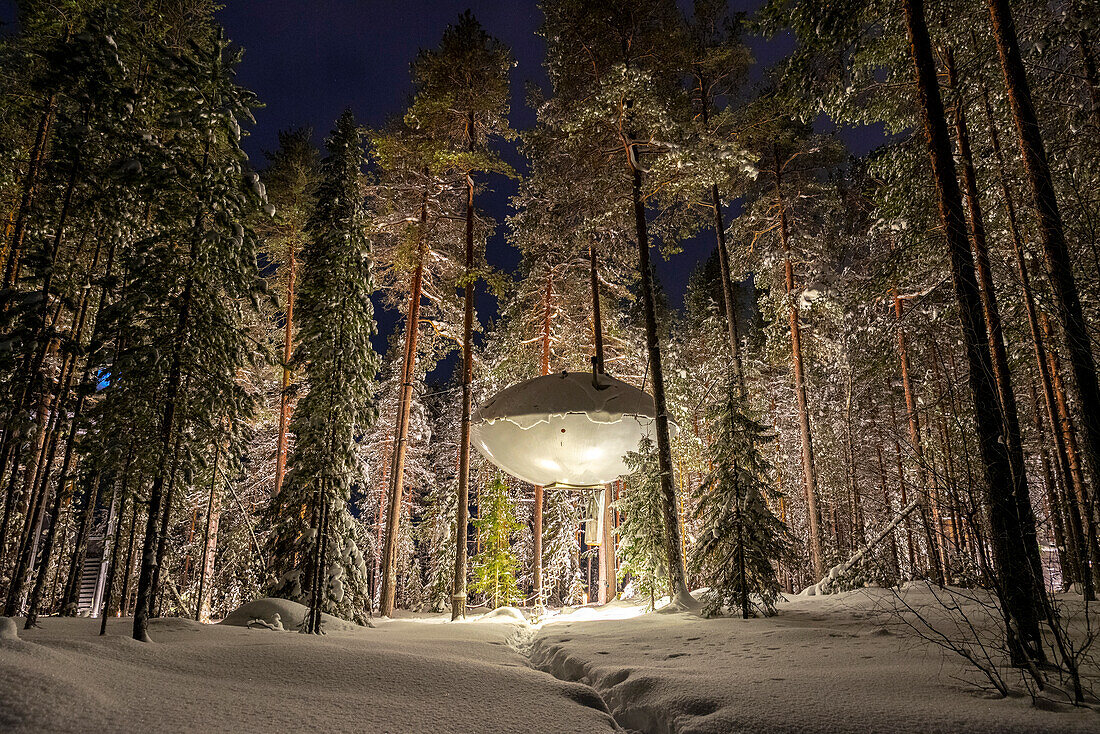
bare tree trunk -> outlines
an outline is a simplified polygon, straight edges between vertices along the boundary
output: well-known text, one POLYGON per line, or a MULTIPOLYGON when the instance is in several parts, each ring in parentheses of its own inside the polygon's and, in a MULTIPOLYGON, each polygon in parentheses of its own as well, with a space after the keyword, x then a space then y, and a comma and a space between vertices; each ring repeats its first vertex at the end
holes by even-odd
POLYGON ((802 354, 800 317, 795 295, 795 278, 788 229, 787 215, 782 188, 782 172, 777 145, 774 154, 775 196, 778 210, 780 235, 784 254, 785 282, 792 350, 792 368, 799 415, 804 488, 806 496, 809 521, 810 545, 815 581, 820 581, 825 574, 821 513, 818 502, 818 492, 807 394, 802 354))
POLYGON ((943 55, 948 87, 954 94, 954 123, 958 156, 962 164, 964 191, 970 223, 971 239, 983 310, 988 330, 988 341, 993 363, 994 377, 1000 403, 1011 468, 1017 479, 1014 483, 1018 516, 1024 533, 1024 544, 1037 579, 1043 577, 1037 538, 1035 517, 1028 490, 1017 404, 1012 385, 1002 326, 989 259, 985 227, 968 132, 964 106, 959 89, 952 50, 948 48, 943 55))
POLYGON ((70 557, 69 566, 61 601, 61 616, 76 616, 81 573, 86 556, 86 548, 87 540, 98 499, 99 477, 98 473, 91 477, 89 484, 82 496, 83 504, 78 514, 79 518, 76 527, 76 532, 70 557))
POLYGON ((291 371, 290 364, 293 354, 293 313, 297 264, 293 241, 287 247, 288 267, 287 302, 284 342, 278 437, 277 442, 277 458, 274 494, 280 493, 285 473, 288 440, 287 435, 290 417, 290 395, 291 371))
MULTIPOLYGON (((1054 298, 1055 311, 1061 328, 1065 349, 1077 388, 1081 421, 1083 428, 1086 462, 1095 481, 1100 475, 1100 387, 1087 324, 1074 277, 1072 259, 1066 240, 1044 143, 1035 111, 1008 0, 989 0, 988 4, 993 31, 1024 164, 1025 178, 1031 193, 1044 253, 1046 267, 1054 298)), ((1094 508, 1088 507, 1091 516, 1094 508)))
POLYGON ((385 536, 381 561, 380 615, 391 616, 394 606, 396 587, 396 576, 397 535, 399 529, 403 495, 404 465, 408 442, 408 431, 416 370, 417 348, 420 320, 420 304, 428 240, 427 231, 427 217, 428 195, 425 189, 421 204, 418 237, 418 255, 417 264, 412 276, 406 320, 405 349, 403 363, 401 397, 399 402, 394 435, 394 446, 387 495, 385 536))
POLYGON ((992 530, 993 557, 1006 616, 1006 631, 1012 637, 1019 636, 1014 649, 1017 658, 1041 659, 1043 655, 1035 601, 1044 593, 1032 572, 1023 538, 1024 534, 1015 499, 1027 489, 1016 484, 1023 478, 1014 476, 1005 442, 997 392, 990 379, 993 373, 972 255, 967 238, 965 219, 935 66, 922 0, 902 0, 914 68, 921 121, 927 141, 940 217, 943 226, 952 266, 952 273, 969 367, 969 382, 973 394, 976 428, 985 476, 985 486, 992 530))
POLYGON ((469 496, 470 426, 472 407, 473 345, 473 325, 476 294, 476 282, 474 278, 474 184, 472 176, 467 173, 466 244, 465 260, 466 276, 464 291, 462 410, 458 478, 458 500, 456 524, 456 553, 452 602, 452 621, 465 616, 467 569, 467 533, 469 496))
POLYGON ((697 606, 686 585, 686 572, 682 551, 678 507, 673 469, 661 354, 657 328, 655 299, 654 299, 645 208, 641 193, 642 172, 638 165, 637 150, 631 145, 627 152, 632 178, 632 193, 639 258, 639 269, 649 362, 649 371, 651 375, 656 413, 656 429, 659 470, 661 474, 660 501, 665 530, 665 544, 672 604, 692 609, 697 606))
MULTIPOLYGON (((215 443, 215 453, 210 487, 207 506, 203 539, 203 551, 200 566, 200 572, 198 590, 196 601, 195 616, 196 621, 203 621, 203 610, 209 606, 207 587, 207 581, 212 572, 213 560, 217 539, 217 524, 214 519, 216 495, 216 488, 221 444, 220 440, 215 443)), ((207 609, 207 619, 209 614, 207 609)))
POLYGON ((731 273, 731 265, 727 248, 722 210, 722 203, 716 183, 712 187, 711 194, 714 214, 721 283, 729 344, 732 360, 733 377, 740 397, 745 398, 747 393, 744 379, 735 299, 731 273))
MULTIPOLYGON (((1024 255, 1024 246, 1017 222, 1016 212, 1006 174, 1004 158, 987 90, 982 89, 989 133, 998 164, 999 182, 1005 205, 1023 299, 1035 352, 1037 366, 1048 418, 1051 425, 1057 465, 1067 488, 1072 487, 1076 498, 1087 497, 1088 491, 1075 451, 1072 461, 1066 437, 1073 437, 1072 424, 1063 424, 1055 394, 1053 370, 1057 368, 1057 358, 1048 355, 1045 340, 1054 338, 1050 333, 1044 334, 1045 317, 1040 313, 1036 304, 1024 255)), ((1076 505, 1072 501, 1067 508, 1071 522, 1070 528, 1078 550, 1077 560, 1082 570, 1090 569, 1090 558, 1097 559, 1095 525, 1086 517, 1083 523, 1076 505), (1086 544, 1086 531, 1091 542, 1086 544)), ((1100 567, 1093 567, 1091 574, 1082 574, 1083 591, 1088 599, 1095 598, 1094 586, 1100 579, 1100 567)), ((1087 511, 1088 505, 1083 503, 1080 509, 1087 511)))
POLYGON ((112 605, 115 585, 114 580, 117 573, 117 567, 119 552, 119 545, 122 523, 124 517, 128 495, 124 482, 121 492, 120 505, 111 539, 111 554, 106 577, 106 588, 100 612, 101 619, 99 635, 103 636, 106 632, 107 619, 112 605))
POLYGON ((900 296, 895 295, 894 306, 897 323, 897 333, 901 374, 906 405, 910 439, 913 448, 918 478, 918 490, 921 496, 920 512, 927 545, 930 570, 937 585, 943 586, 945 582, 943 564, 937 550, 938 546, 932 523, 928 473, 926 467, 920 432, 920 421, 917 409, 916 396, 911 383, 911 372, 906 338, 903 326, 903 308, 900 296))
MULTIPOLYGON (((908 500, 905 485, 904 463, 900 440, 898 436, 899 430, 894 401, 890 402, 896 462, 899 482, 899 489, 901 504, 903 508, 908 506, 908 500)), ((916 548, 911 523, 907 514, 905 521, 905 527, 908 556, 911 574, 916 575, 917 566, 916 555, 916 548)))
MULTIPOLYGON (((543 600, 542 571, 544 487, 537 484, 534 488, 533 535, 533 583, 537 607, 541 607, 543 600)), ((544 376, 549 374, 550 362, 553 278, 553 270, 548 268, 546 287, 544 298, 544 312, 542 322, 540 374, 544 376)), ((594 254, 590 245, 590 256, 594 264, 594 254)))
POLYGON ((148 641, 148 620, 153 606, 154 578, 158 561, 159 520, 164 502, 164 485, 167 469, 163 462, 169 462, 182 370, 182 349, 185 336, 190 324, 190 313, 192 293, 192 282, 188 280, 183 293, 174 338, 173 356, 169 371, 164 406, 159 428, 159 446, 161 461, 151 486, 140 574, 138 580, 137 600, 134 617, 133 638, 139 641, 148 641))
MULTIPOLYGON (((1068 468, 1069 485, 1073 487, 1077 502, 1077 507, 1070 506, 1071 519, 1075 513, 1080 517, 1081 530, 1084 534, 1083 543, 1082 562, 1086 568, 1092 567, 1091 581, 1085 582, 1085 590, 1095 593, 1095 587, 1100 584, 1100 543, 1098 539, 1097 523, 1092 508, 1092 502, 1081 461, 1075 430, 1070 416, 1065 387, 1061 375, 1060 359, 1056 351, 1050 349, 1047 353, 1055 411, 1051 425, 1060 427, 1068 468)), ((1051 325, 1045 314, 1040 314, 1039 320, 1045 336, 1050 341, 1053 337, 1051 325)))

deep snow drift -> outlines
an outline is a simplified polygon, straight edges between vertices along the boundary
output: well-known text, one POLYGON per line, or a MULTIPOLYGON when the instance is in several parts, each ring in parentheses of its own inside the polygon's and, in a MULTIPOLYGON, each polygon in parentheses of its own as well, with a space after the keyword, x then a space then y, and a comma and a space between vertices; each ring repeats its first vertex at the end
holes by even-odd
MULTIPOLYGON (((1064 706, 1037 708, 1027 698, 991 699, 962 679, 972 679, 956 657, 906 633, 897 616, 882 610, 892 605, 890 591, 869 590, 825 597, 793 598, 771 619, 702 619, 692 614, 645 613, 641 604, 629 601, 553 613, 538 626, 529 625, 518 610, 504 609, 452 625, 444 616, 401 613, 395 621, 376 620, 377 628, 342 627, 320 637, 267 629, 276 613, 291 622, 301 606, 263 599, 242 608, 232 624, 204 625, 181 619, 155 620, 150 629, 154 644, 129 640, 131 620, 111 620, 106 637, 98 637, 98 620, 45 618, 40 629, 0 638, 0 731, 183 731, 480 732, 599 732, 625 729, 643 732, 1100 732, 1100 713, 1064 706)), ((916 606, 931 602, 928 593, 910 589, 905 599, 916 606)))

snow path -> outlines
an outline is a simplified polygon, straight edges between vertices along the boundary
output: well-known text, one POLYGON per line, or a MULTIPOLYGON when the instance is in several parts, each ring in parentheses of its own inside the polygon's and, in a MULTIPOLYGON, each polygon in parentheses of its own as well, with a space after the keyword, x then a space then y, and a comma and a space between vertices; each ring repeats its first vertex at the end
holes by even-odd
POLYGON ((0 640, 0 732, 189 731, 279 732, 283 731, 374 732, 609 732, 617 729, 600 698, 586 685, 562 681, 534 669, 507 642, 527 625, 489 620, 449 624, 436 617, 378 622, 378 628, 335 632, 319 638, 293 633, 198 623, 181 619, 154 620, 150 629, 154 644, 137 643, 128 637, 131 620, 111 620, 106 637, 97 637, 99 620, 43 618, 41 629, 20 633, 21 640, 0 640))
MULTIPOLYGON (((867 591, 824 597, 795 598, 780 605, 780 615, 767 619, 704 619, 692 614, 641 613, 631 602, 616 602, 600 610, 585 608, 547 620, 531 644, 531 663, 561 679, 589 684, 602 696, 620 726, 646 734, 723 734, 741 732, 1100 732, 1100 713, 1061 705, 1044 711, 1025 698, 1003 700, 988 697, 963 680, 975 680, 953 655, 904 633, 897 619, 882 611, 892 598, 887 591, 867 591)), ((911 604, 922 601, 909 595, 911 604)))

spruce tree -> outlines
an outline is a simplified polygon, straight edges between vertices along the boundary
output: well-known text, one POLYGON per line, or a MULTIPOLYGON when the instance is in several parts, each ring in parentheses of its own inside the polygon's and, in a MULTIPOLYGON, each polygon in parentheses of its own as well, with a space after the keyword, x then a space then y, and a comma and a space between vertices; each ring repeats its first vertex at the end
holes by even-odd
POLYGON ((661 476, 656 447, 652 439, 648 436, 640 442, 638 450, 627 454, 625 461, 631 473, 626 479, 616 507, 623 519, 618 531, 619 542, 620 574, 624 579, 631 578, 638 592, 649 597, 652 605, 656 598, 667 591, 666 529, 662 509, 661 476))
POLYGON ((353 487, 364 480, 363 465, 356 450, 357 440, 376 419, 373 383, 379 361, 370 340, 377 333, 371 296, 374 290, 371 244, 367 234, 368 214, 361 191, 364 161, 363 136, 349 110, 341 116, 326 143, 327 156, 323 159, 316 206, 308 221, 303 274, 298 306, 299 340, 293 364, 304 372, 307 390, 298 403, 291 426, 296 441, 282 492, 274 498, 270 509, 273 531, 268 543, 278 581, 273 594, 310 603, 315 618, 320 609, 345 618, 362 619, 366 602, 366 565, 356 543, 355 521, 347 509, 353 487))
POLYGON ((707 451, 712 469, 695 492, 695 518, 702 523, 692 553, 692 570, 700 574, 708 588, 705 597, 705 614, 720 614, 725 607, 738 608, 743 618, 752 616, 750 596, 758 597, 760 610, 767 615, 774 613, 780 589, 774 564, 788 555, 790 542, 783 524, 768 508, 767 497, 775 495, 768 480, 769 468, 763 453, 767 429, 746 414, 731 377, 725 391, 725 399, 712 405, 710 412, 712 439, 707 451))
POLYGON ((514 604, 523 598, 516 581, 517 559, 512 550, 512 539, 520 527, 520 523, 516 520, 516 509, 505 484, 499 475, 480 493, 479 503, 480 516, 472 521, 478 533, 479 546, 482 550, 472 559, 475 577, 471 592, 484 594, 492 608, 514 604))

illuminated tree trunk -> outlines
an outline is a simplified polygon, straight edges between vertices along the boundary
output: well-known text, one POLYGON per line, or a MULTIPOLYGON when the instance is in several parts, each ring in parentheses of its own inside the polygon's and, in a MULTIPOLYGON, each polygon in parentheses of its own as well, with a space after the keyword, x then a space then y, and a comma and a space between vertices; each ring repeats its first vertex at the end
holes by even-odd
MULTIPOLYGON (((899 490, 902 509, 908 506, 908 500, 905 485, 905 478, 903 457, 900 440, 898 436, 900 431, 893 400, 890 401, 895 453, 899 484, 899 490)), ((908 555, 911 573, 915 575, 917 567, 916 556, 916 546, 913 535, 912 526, 907 515, 905 521, 905 527, 908 555)))
POLYGON ((1015 657, 1043 658, 1035 599, 1041 598, 1042 590, 1032 572, 1023 538, 1025 532, 1018 515, 1016 497, 1026 491, 1019 476, 1014 476, 1005 442, 996 389, 990 379, 993 372, 973 260, 968 241, 964 214, 924 11, 923 0, 902 0, 914 69, 920 121, 927 141, 937 203, 951 262, 951 268, 969 369, 969 380, 974 402, 975 425, 985 476, 985 487, 991 526, 993 558, 1006 615, 1009 635, 1017 638, 1012 646, 1015 657))
POLYGON ((778 153, 778 146, 775 146, 774 166, 775 184, 774 190, 778 212, 780 237, 784 253, 785 291, 788 302, 789 325, 792 349, 792 367, 799 417, 803 478, 809 521, 810 545, 815 582, 824 578, 825 570, 821 514, 818 502, 818 491, 801 342, 801 330, 799 310, 795 298, 795 287, 794 270, 789 239, 787 215, 782 188, 782 171, 778 153))
POLYGON ((462 407, 461 430, 459 449, 458 498, 456 525, 456 552, 452 608, 452 621, 465 616, 467 568, 467 536, 469 492, 470 436, 472 401, 472 377, 473 373, 472 334, 476 293, 476 283, 474 271, 474 243, 473 220, 474 183, 471 175, 467 173, 466 242, 466 277, 464 288, 463 352, 462 371, 462 407))
POLYGON ((656 307, 653 289, 645 206, 641 196, 642 176, 636 148, 631 144, 627 150, 628 162, 632 175, 632 196, 639 257, 638 261, 650 372, 652 379, 656 416, 655 420, 659 468, 661 475, 660 503, 665 529, 665 546, 672 603, 684 607, 698 606, 686 586, 686 572, 682 550, 678 506, 673 470, 666 399, 656 317, 656 307))
POLYGON ((293 353, 293 312, 295 293, 295 285, 297 265, 293 241, 287 247, 288 264, 287 303, 286 307, 282 378, 280 400, 279 429, 277 443, 277 458, 274 494, 280 493, 284 477, 287 454, 287 435, 290 417, 290 393, 291 373, 290 364, 293 353))
POLYGON ((722 210, 722 203, 716 183, 712 188, 711 193, 715 222, 715 228, 719 258, 719 265, 727 330, 732 362, 733 377, 737 387, 739 395, 743 400, 746 396, 746 389, 744 380, 742 360, 740 352, 740 340, 729 256, 727 248, 722 210))
POLYGON ((1081 569, 1078 561, 1080 557, 1072 527, 1067 534, 1067 527, 1073 523, 1063 514, 1064 508, 1054 478, 1048 453, 1042 415, 1034 380, 1028 381, 1033 411, 1033 424, 1040 448, 1040 456, 1044 482, 1044 487, 1055 544, 1063 579, 1063 584, 1067 584, 1080 577, 1081 569))
MULTIPOLYGON (((1089 561, 1098 557, 1096 525, 1088 514, 1082 522, 1081 512, 1088 513, 1088 489, 1075 452, 1071 459, 1066 436, 1073 438, 1073 426, 1064 424, 1059 409, 1054 385, 1057 356, 1053 360, 1047 355, 1046 341, 1053 338, 1046 320, 1036 305, 1029 272, 1024 257, 1024 248, 1004 162, 1004 156, 987 89, 983 88, 982 93, 990 139, 997 159, 1000 188, 1012 238, 1012 247, 1029 329, 1031 333, 1048 422, 1051 426, 1051 432, 1058 469, 1067 488, 1073 486, 1073 494, 1080 502, 1080 507, 1070 500, 1066 506, 1070 533, 1077 549, 1075 564, 1081 572, 1092 567, 1092 573, 1082 573, 1080 580, 1087 599, 1095 599, 1095 585, 1100 579, 1100 568, 1089 561)), ((1063 382, 1058 374, 1057 383, 1063 382)))
POLYGON ((941 586, 945 583, 943 565, 937 550, 938 545, 932 522, 929 484, 920 432, 920 422, 917 410, 916 396, 911 383, 911 371, 906 338, 903 326, 903 309, 901 297, 895 295, 894 306, 897 323, 897 334, 901 375, 906 405, 910 440, 913 447, 918 479, 917 491, 921 493, 921 518, 928 550, 929 568, 936 583, 941 586))
MULTIPOLYGON (((542 606, 543 595, 542 576, 543 519, 544 489, 542 485, 535 485, 534 489, 533 572, 533 582, 537 606, 542 606)), ((548 268, 546 287, 544 298, 544 311, 542 323, 540 374, 544 376, 549 374, 550 357, 553 280, 553 270, 548 268)))
MULTIPOLYGON (((148 641, 148 621, 152 608, 155 591, 154 578, 158 562, 159 519, 165 499, 164 486, 167 468, 162 465, 154 477, 150 491, 140 575, 138 581, 137 600, 134 617, 133 638, 140 641, 148 641)), ((171 451, 176 409, 180 394, 182 348, 186 332, 190 325, 190 313, 192 293, 192 284, 189 279, 183 291, 174 338, 173 355, 168 377, 162 417, 159 426, 159 446, 161 461, 168 461, 171 451)))
MULTIPOLYGON (((427 215, 428 195, 426 189, 422 197, 419 225, 418 260, 412 277, 407 315, 401 391, 394 434, 394 445, 386 506, 386 526, 381 565, 380 615, 389 617, 393 612, 396 588, 396 568, 397 540, 403 496, 403 478, 416 365, 421 295, 428 240, 427 233, 427 215)), ((467 224, 472 238, 472 220, 467 224)))
MULTIPOLYGON (((1073 272, 1072 258, 1067 245, 1044 143, 1037 118, 1008 0, 989 0, 988 4, 993 31, 1024 164, 1025 179, 1030 190, 1044 252, 1045 263, 1054 298, 1055 311, 1061 328, 1064 346, 1077 388, 1081 423, 1083 427, 1086 462, 1094 479, 1100 475, 1100 388, 1089 333, 1073 272)), ((1085 506, 1090 517, 1095 508, 1085 506)))
POLYGON ((107 621, 113 600, 115 588, 114 580, 117 573, 117 567, 119 555, 119 542, 121 535, 122 522, 125 515, 126 506, 128 495, 124 481, 120 493, 120 504, 115 520, 110 542, 111 546, 111 554, 106 575, 106 587, 101 608, 99 612, 101 618, 99 636, 105 635, 107 621))
POLYGON ((1019 520, 1023 530, 1025 547, 1036 578, 1043 577, 1037 538, 1035 517, 1028 490, 1017 405, 1012 385, 1003 331, 988 254, 987 239, 962 98, 959 93, 953 53, 947 48, 944 57, 948 88, 955 94, 954 117, 957 151, 962 167, 964 191, 970 223, 971 239, 983 310, 988 330, 988 339, 993 365, 993 372, 1000 404, 1011 468, 1017 478, 1014 483, 1019 520))
POLYGON ((209 604, 207 582, 212 573, 217 540, 218 521, 215 517, 216 489, 221 443, 219 440, 215 445, 215 452, 207 507, 203 540, 203 552, 200 567, 199 582, 195 608, 195 620, 203 621, 204 612, 209 619, 209 604))

